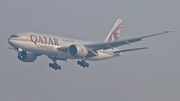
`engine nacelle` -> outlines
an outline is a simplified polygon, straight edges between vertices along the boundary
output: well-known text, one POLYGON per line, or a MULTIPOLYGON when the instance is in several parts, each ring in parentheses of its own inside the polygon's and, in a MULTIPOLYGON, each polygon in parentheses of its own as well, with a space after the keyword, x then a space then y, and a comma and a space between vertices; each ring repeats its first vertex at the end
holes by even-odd
POLYGON ((88 53, 87 48, 83 45, 78 44, 74 44, 70 46, 68 50, 68 51, 71 56, 80 57, 85 57, 88 53))
POLYGON ((18 59, 24 62, 33 62, 37 59, 37 55, 35 53, 31 52, 21 51, 23 52, 18 52, 18 59))

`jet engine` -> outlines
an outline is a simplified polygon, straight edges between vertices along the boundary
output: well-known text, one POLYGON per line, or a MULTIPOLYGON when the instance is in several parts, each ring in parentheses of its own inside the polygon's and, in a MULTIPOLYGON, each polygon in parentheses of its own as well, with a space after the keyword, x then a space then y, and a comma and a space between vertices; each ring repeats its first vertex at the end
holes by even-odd
POLYGON ((24 62, 33 62, 37 59, 37 55, 35 53, 31 52, 21 51, 22 52, 18 52, 18 59, 24 62))
POLYGON ((74 44, 70 46, 68 50, 68 51, 71 56, 79 57, 82 58, 80 57, 85 57, 88 53, 87 48, 83 45, 78 44, 74 44))

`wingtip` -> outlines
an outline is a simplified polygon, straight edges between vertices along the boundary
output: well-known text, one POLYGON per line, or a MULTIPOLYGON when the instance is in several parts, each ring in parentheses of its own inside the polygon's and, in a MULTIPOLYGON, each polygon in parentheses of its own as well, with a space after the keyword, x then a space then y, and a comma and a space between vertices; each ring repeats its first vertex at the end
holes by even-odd
POLYGON ((165 31, 165 33, 170 33, 174 31, 170 30, 169 31, 165 31))

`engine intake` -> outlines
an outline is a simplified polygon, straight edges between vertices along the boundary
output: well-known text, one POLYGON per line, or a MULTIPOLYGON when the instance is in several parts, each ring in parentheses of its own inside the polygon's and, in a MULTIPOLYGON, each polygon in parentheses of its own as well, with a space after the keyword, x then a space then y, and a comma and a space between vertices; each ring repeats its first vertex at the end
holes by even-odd
POLYGON ((35 55, 35 53, 23 51, 22 52, 18 52, 18 59, 24 62, 33 62, 37 59, 37 55, 35 55))
POLYGON ((68 51, 71 56, 80 57, 85 57, 88 53, 87 48, 83 45, 78 44, 74 44, 70 46, 68 50, 68 51))

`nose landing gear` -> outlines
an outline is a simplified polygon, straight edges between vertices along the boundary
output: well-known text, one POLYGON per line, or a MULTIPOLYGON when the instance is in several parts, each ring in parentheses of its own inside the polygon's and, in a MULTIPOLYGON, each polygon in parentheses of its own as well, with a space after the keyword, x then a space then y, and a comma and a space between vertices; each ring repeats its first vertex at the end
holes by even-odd
POLYGON ((91 66, 88 64, 90 63, 88 63, 84 60, 80 60, 82 61, 77 61, 77 64, 83 67, 83 68, 91 66))

